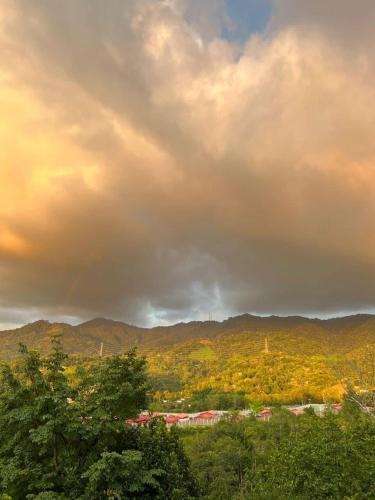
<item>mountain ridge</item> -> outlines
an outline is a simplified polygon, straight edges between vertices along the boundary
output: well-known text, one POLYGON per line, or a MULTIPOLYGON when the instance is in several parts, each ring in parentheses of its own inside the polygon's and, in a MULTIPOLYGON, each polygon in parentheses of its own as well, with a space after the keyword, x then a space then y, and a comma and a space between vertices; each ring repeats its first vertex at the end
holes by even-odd
POLYGON ((334 352, 346 346, 348 350, 355 349, 367 343, 375 343, 375 315, 367 314, 359 314, 342 317, 324 319, 299 316, 258 316, 250 314, 243 314, 218 321, 194 321, 167 326, 141 327, 106 318, 95 318, 76 325, 66 323, 52 322, 42 319, 15 329, 0 331, 0 359, 11 359, 17 356, 18 343, 23 343, 46 354, 49 349, 52 336, 61 335, 64 349, 71 354, 96 355, 100 352, 102 343, 106 354, 121 352, 135 346, 142 352, 165 350, 186 343, 238 335, 247 332, 254 335, 263 334, 270 337, 284 335, 286 345, 291 337, 314 341, 316 345, 326 346, 325 350, 334 352))
POLYGON ((188 326, 193 325, 216 324, 220 325, 235 321, 242 319, 248 319, 260 321, 273 320, 279 321, 294 320, 305 321, 313 323, 317 322, 327 324, 335 322, 346 322, 352 320, 361 319, 366 320, 371 319, 375 319, 375 314, 365 313, 358 313, 350 315, 325 318, 313 317, 298 315, 279 316, 275 314, 263 316, 247 313, 237 315, 228 317, 220 321, 216 320, 193 320, 185 322, 180 322, 169 325, 158 325, 151 327, 143 327, 117 320, 105 317, 96 317, 74 325, 69 323, 63 322, 52 321, 44 319, 40 319, 15 328, 0 330, 0 335, 4 332, 16 331, 26 327, 44 325, 66 325, 70 327, 76 328, 84 326, 91 326, 107 324, 119 325, 142 330, 152 330, 188 326))

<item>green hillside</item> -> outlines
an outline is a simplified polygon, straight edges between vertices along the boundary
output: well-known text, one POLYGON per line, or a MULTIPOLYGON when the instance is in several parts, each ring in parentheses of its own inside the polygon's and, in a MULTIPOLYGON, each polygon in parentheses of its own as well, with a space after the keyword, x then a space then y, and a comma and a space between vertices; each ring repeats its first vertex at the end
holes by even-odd
MULTIPOLYGON (((137 345, 142 352, 170 349, 178 351, 178 346, 194 341, 215 340, 215 348, 219 354, 260 352, 267 336, 271 351, 282 351, 290 354, 323 355, 348 353, 364 345, 375 343, 375 317, 371 315, 359 315, 327 320, 311 319, 300 317, 259 317, 246 314, 218 322, 213 321, 182 323, 171 326, 150 328, 141 328, 116 321, 98 318, 75 326, 64 323, 51 323, 43 320, 32 323, 17 329, 0 332, 1 343, 0 348, 0 358, 11 359, 17 355, 17 345, 22 342, 43 352, 48 352, 51 336, 60 334, 66 351, 73 354, 94 355, 99 353, 101 343, 104 343, 104 355, 122 351, 137 345)), ((182 349, 190 349, 188 345, 182 349)))
POLYGON ((153 376, 155 404, 165 401, 170 405, 176 400, 190 398, 195 394, 211 392, 245 396, 249 400, 259 400, 265 403, 339 400, 343 392, 341 382, 345 365, 351 360, 362 361, 375 349, 375 317, 371 315, 361 315, 325 320, 296 317, 259 317, 246 314, 218 322, 211 321, 183 323, 167 327, 141 328, 120 322, 98 318, 76 326, 39 321, 20 328, 1 332, 0 357, 9 361, 17 357, 18 344, 22 342, 44 354, 48 352, 51 338, 57 334, 61 335, 63 346, 68 353, 95 359, 102 350, 104 356, 124 352, 134 346, 147 357, 149 370, 153 376))

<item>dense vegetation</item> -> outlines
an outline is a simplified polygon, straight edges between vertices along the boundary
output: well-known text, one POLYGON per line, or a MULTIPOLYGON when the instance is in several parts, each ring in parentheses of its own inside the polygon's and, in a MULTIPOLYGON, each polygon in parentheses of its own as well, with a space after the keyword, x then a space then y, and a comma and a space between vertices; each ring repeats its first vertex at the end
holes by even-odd
POLYGON ((41 359, 39 354, 22 349, 25 359, 12 367, 4 365, 1 372, 0 385, 0 492, 13 499, 87 499, 91 500, 107 498, 118 499, 186 499, 196 497, 195 485, 176 431, 168 432, 163 422, 155 422, 146 428, 132 427, 125 423, 125 419, 136 416, 146 405, 147 382, 144 359, 137 357, 133 351, 122 357, 108 358, 86 369, 81 367, 73 385, 64 368, 65 356, 55 341, 53 352, 45 359, 41 359))
POLYGON ((234 401, 232 408, 246 407, 251 401, 259 400, 266 404, 284 404, 329 401, 327 402, 340 401, 345 390, 340 382, 341 373, 337 370, 342 360, 319 356, 288 355, 280 353, 262 353, 258 355, 235 355, 226 359, 192 361, 187 357, 177 362, 165 356, 163 360, 156 360, 150 355, 148 359, 155 382, 155 386, 160 388, 155 393, 155 407, 168 407, 170 401, 183 400, 182 408, 186 410, 188 404, 193 403, 198 399, 203 399, 203 405, 207 404, 204 396, 208 393, 217 395, 212 399, 220 403, 208 403, 208 406, 220 409, 228 409, 225 399, 234 401), (169 383, 172 378, 176 382, 174 387, 169 383), (242 406, 238 406, 237 401, 242 401, 242 406), (169 372, 169 380, 165 377, 169 372), (164 381, 164 390, 161 388, 164 381))
POLYGON ((34 349, 38 349, 44 355, 48 353, 51 335, 60 335, 65 352, 83 355, 98 355, 102 342, 104 354, 122 353, 135 345, 144 353, 166 350, 175 356, 182 355, 188 350, 193 351, 199 350, 196 355, 192 352, 192 359, 214 359, 218 354, 222 357, 240 353, 246 355, 260 353, 264 348, 265 337, 269 339, 270 352, 283 352, 290 355, 323 356, 348 354, 363 346, 375 343, 375 315, 358 315, 327 320, 310 319, 301 317, 259 317, 246 314, 218 322, 212 321, 183 323, 171 326, 150 328, 140 328, 117 321, 97 319, 75 326, 64 323, 51 323, 41 320, 16 329, 1 332, 0 359, 12 359, 18 355, 18 343, 23 343, 34 349), (239 337, 233 345, 234 336, 239 337), (214 347, 210 346, 210 341, 214 341, 214 347))
POLYGON ((193 472, 198 482, 202 499, 208 500, 249 499, 265 500, 280 499, 304 500, 337 499, 373 499, 375 490, 375 422, 373 416, 366 415, 353 406, 347 404, 343 412, 337 416, 329 412, 323 417, 318 417, 311 413, 297 417, 284 410, 276 411, 270 421, 263 422, 250 418, 236 421, 235 414, 229 422, 222 422, 211 428, 190 429, 184 432, 183 440, 192 464, 193 472))
POLYGON ((353 360, 361 359, 367 352, 375 350, 375 318, 369 314, 329 320, 315 320, 297 317, 283 318, 274 317, 262 318, 249 315, 244 315, 221 322, 195 322, 151 329, 140 328, 113 321, 97 319, 75 327, 65 324, 52 324, 42 321, 11 331, 1 333, 0 357, 14 359, 17 342, 22 341, 46 354, 51 335, 60 334, 65 351, 81 358, 77 363, 82 363, 84 356, 88 364, 98 357, 102 343, 104 356, 114 353, 120 353, 135 345, 147 357, 149 372, 151 376, 154 399, 152 408, 156 410, 203 410, 208 408, 225 409, 246 407, 254 401, 261 401, 265 404, 280 404, 340 401, 344 393, 343 380, 343 367, 353 360))
MULTIPOLYGON (((2 366, 0 381, 0 495, 2 499, 36 499, 43 500, 66 499, 157 499, 184 500, 196 498, 210 500, 262 500, 283 499, 310 500, 373 499, 375 489, 375 420, 372 412, 374 397, 371 391, 359 394, 349 391, 345 397, 344 410, 336 416, 329 411, 320 418, 309 411, 298 417, 276 406, 269 422, 259 421, 255 417, 241 418, 238 412, 232 411, 226 420, 208 428, 167 429, 163 421, 156 419, 144 427, 133 427, 124 422, 146 408, 154 385, 167 383, 174 388, 178 382, 174 376, 151 380, 147 376, 145 360, 132 350, 125 355, 72 363, 61 350, 58 342, 54 340, 52 353, 45 358, 22 347, 23 360, 2 366)), ((246 400, 245 395, 204 390, 190 397, 190 405, 199 406, 202 402, 240 408, 246 400)), ((354 372, 365 385, 371 385, 375 374, 374 358, 369 357, 364 365, 354 365, 354 372)))

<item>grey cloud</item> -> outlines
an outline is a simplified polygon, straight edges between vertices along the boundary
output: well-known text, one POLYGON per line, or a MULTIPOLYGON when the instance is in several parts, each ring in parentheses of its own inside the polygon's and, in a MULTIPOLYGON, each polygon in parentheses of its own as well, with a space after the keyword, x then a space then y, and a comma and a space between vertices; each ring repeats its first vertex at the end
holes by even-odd
MULTIPOLYGON (((30 119, 17 117, 14 127, 20 137, 33 133, 36 141, 10 143, 9 170, 0 175, 0 194, 9 196, 9 209, 0 209, 0 294, 4 307, 46 316, 83 318, 104 315, 139 323, 201 317, 213 310, 218 315, 235 311, 321 313, 374 307, 375 241, 373 236, 375 155, 372 69, 349 57, 339 44, 328 42, 326 32, 337 33, 336 24, 318 1, 313 12, 306 2, 281 2, 276 7, 272 30, 264 37, 252 37, 243 49, 240 59, 229 42, 217 38, 222 2, 204 2, 199 6, 182 2, 58 0, 0 0, 0 5, 13 11, 2 30, 0 44, 7 52, 0 68, 7 71, 13 87, 21 95, 26 92, 30 108, 37 106, 30 119), (289 31, 288 27, 306 23, 317 28, 313 32, 289 31), (210 26, 201 26, 212 11, 210 26), (55 149, 44 154, 45 142, 55 149)), ((349 3, 344 5, 342 16, 350 15, 349 3)), ((370 55, 372 48, 363 42, 363 50, 370 55)))
POLYGON ((355 2, 348 0, 318 0, 314 1, 304 0, 274 0, 275 9, 271 26, 277 28, 288 26, 296 26, 306 33, 309 29, 313 29, 317 34, 329 37, 331 41, 338 43, 351 51, 361 51, 368 53, 370 46, 373 50, 375 40, 373 27, 375 22, 375 12, 372 0, 362 0, 355 2))

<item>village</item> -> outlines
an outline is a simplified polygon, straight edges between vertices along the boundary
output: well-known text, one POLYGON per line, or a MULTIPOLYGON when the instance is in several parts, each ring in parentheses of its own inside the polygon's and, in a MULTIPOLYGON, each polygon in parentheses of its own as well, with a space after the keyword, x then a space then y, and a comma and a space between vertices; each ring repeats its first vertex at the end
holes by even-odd
MULTIPOLYGON (((153 420, 159 418, 164 420, 168 428, 174 425, 182 427, 211 426, 228 419, 233 415, 238 419, 254 416, 259 420, 268 421, 272 415, 272 407, 266 407, 257 413, 251 410, 241 410, 234 413, 229 411, 219 410, 211 410, 193 413, 176 413, 148 412, 146 411, 141 413, 138 418, 125 420, 127 424, 135 426, 142 425, 146 425, 153 420)), ((281 407, 297 416, 301 416, 308 409, 312 409, 317 416, 323 416, 328 410, 335 414, 342 410, 342 404, 336 403, 331 405, 325 404, 313 404, 286 406, 281 407)))

